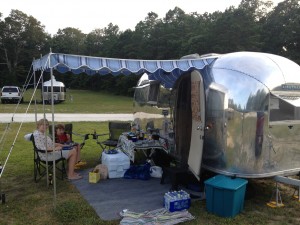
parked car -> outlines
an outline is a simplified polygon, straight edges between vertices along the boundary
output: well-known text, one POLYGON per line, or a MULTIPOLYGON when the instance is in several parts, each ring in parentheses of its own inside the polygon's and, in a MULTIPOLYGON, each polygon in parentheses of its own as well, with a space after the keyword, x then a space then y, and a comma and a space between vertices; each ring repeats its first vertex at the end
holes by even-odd
POLYGON ((18 103, 20 100, 20 103, 23 103, 23 100, 22 93, 19 87, 15 86, 4 86, 1 91, 1 103, 18 103))

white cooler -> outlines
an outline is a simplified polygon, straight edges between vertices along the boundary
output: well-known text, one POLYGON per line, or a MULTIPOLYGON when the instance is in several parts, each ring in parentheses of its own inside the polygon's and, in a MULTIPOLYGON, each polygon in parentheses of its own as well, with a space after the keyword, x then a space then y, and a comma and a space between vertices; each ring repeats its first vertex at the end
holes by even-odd
POLYGON ((129 169, 130 165, 130 161, 128 156, 124 153, 123 152, 118 150, 118 153, 114 154, 108 154, 104 152, 102 152, 102 164, 106 165, 108 169, 108 177, 111 178, 119 178, 123 177, 127 169, 129 169))

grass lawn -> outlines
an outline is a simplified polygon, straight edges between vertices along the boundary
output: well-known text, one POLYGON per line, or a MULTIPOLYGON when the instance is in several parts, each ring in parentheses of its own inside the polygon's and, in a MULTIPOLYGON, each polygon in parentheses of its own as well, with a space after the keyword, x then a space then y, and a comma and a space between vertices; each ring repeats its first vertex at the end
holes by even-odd
MULTIPOLYGON (((46 224, 77 225, 119 224, 119 221, 102 221, 97 215, 92 208, 83 198, 74 186, 66 180, 61 180, 57 179, 57 190, 56 207, 53 206, 53 186, 47 187, 45 177, 36 184, 33 180, 33 156, 32 143, 24 140, 24 135, 35 130, 35 123, 24 123, 20 129, 20 123, 11 123, 7 133, 3 136, 7 124, 0 123, 0 136, 2 140, 0 147, 0 160, 3 164, 10 152, 9 159, 3 175, 0 179, 0 189, 1 193, 5 193, 7 202, 4 204, 0 204, 0 225, 46 224), (14 142, 14 148, 11 147, 14 142)), ((196 225, 201 224, 208 224, 212 225, 225 224, 300 224, 299 214, 300 204, 297 200, 292 198, 294 190, 292 187, 285 185, 280 185, 281 194, 285 207, 281 208, 270 208, 265 205, 270 200, 275 184, 272 180, 264 179, 257 179, 253 180, 249 179, 245 201, 244 211, 233 218, 222 218, 206 212, 206 201, 195 201, 189 210, 197 219, 184 223, 196 225)), ((130 98, 125 98, 124 102, 120 100, 121 96, 110 96, 99 93, 85 92, 81 95, 81 91, 74 91, 74 101, 56 105, 56 112, 78 112, 97 113, 110 112, 103 109, 110 104, 115 106, 111 106, 111 113, 129 113, 132 105, 130 98), (102 99, 99 104, 103 103, 101 108, 93 101, 99 100, 100 96, 107 99, 102 99), (75 103, 76 99, 82 98, 79 103, 75 103), (87 102, 81 102, 83 98, 87 102), (122 107, 127 110, 122 111, 122 107), (71 107, 73 111, 69 111, 71 107)), ((98 160, 101 153, 101 149, 93 139, 88 139, 82 151, 82 158, 87 161, 87 168, 93 167, 99 163, 98 160)), ((73 131, 83 134, 92 133, 94 129, 99 133, 107 133, 107 122, 73 122, 73 131)), ((16 105, 8 104, 4 107, 13 107, 16 105)), ((74 141, 81 141, 76 136, 74 141)), ((0 110, 2 109, 3 105, 0 103, 0 110)))
MULTIPOLYGON (((65 93, 67 93, 66 101, 59 104, 55 104, 55 112, 60 113, 132 113, 133 111, 132 105, 133 105, 133 97, 128 97, 113 95, 106 93, 84 90, 69 90, 65 93)), ((0 112, 3 113, 25 113, 27 109, 28 105, 32 98, 33 89, 28 89, 24 94, 24 103, 19 105, 16 109, 17 104, 0 104, 0 112)), ((36 104, 36 109, 38 113, 44 113, 43 104, 36 104)), ((28 113, 33 113, 35 109, 34 98, 28 109, 28 113)), ((37 102, 41 102, 41 95, 40 90, 36 90, 36 96, 37 102)), ((51 110, 51 105, 45 105, 45 112, 50 114, 51 110)))

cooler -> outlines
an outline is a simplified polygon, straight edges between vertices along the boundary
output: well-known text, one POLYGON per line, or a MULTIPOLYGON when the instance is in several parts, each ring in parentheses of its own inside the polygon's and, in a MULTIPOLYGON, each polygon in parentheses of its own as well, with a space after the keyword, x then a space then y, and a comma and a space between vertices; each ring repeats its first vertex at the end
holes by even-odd
POLYGON ((243 210, 245 193, 246 189, 247 180, 239 178, 232 178, 221 175, 216 176, 211 178, 205 181, 206 201, 206 207, 208 211, 217 215, 224 217, 233 217, 239 213, 243 210))
POLYGON ((114 154, 109 154, 104 151, 102 153, 102 164, 106 165, 108 169, 108 177, 111 178, 119 178, 123 177, 127 169, 129 169, 130 165, 130 161, 128 156, 121 151, 119 150, 114 154))

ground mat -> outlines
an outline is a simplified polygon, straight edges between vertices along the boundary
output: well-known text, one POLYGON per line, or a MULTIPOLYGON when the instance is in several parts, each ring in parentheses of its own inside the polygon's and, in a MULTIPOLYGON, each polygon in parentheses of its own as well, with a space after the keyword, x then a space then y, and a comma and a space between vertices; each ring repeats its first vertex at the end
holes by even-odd
POLYGON ((160 185, 160 179, 156 178, 152 178, 148 180, 127 179, 121 178, 117 178, 104 180, 100 180, 99 183, 94 184, 88 182, 88 174, 89 170, 84 171, 82 171, 83 179, 72 181, 72 182, 80 192, 82 195, 95 210, 99 217, 103 220, 110 220, 121 219, 119 213, 125 209, 136 212, 143 212, 158 209, 163 207, 163 196, 170 188, 169 184, 160 185))

